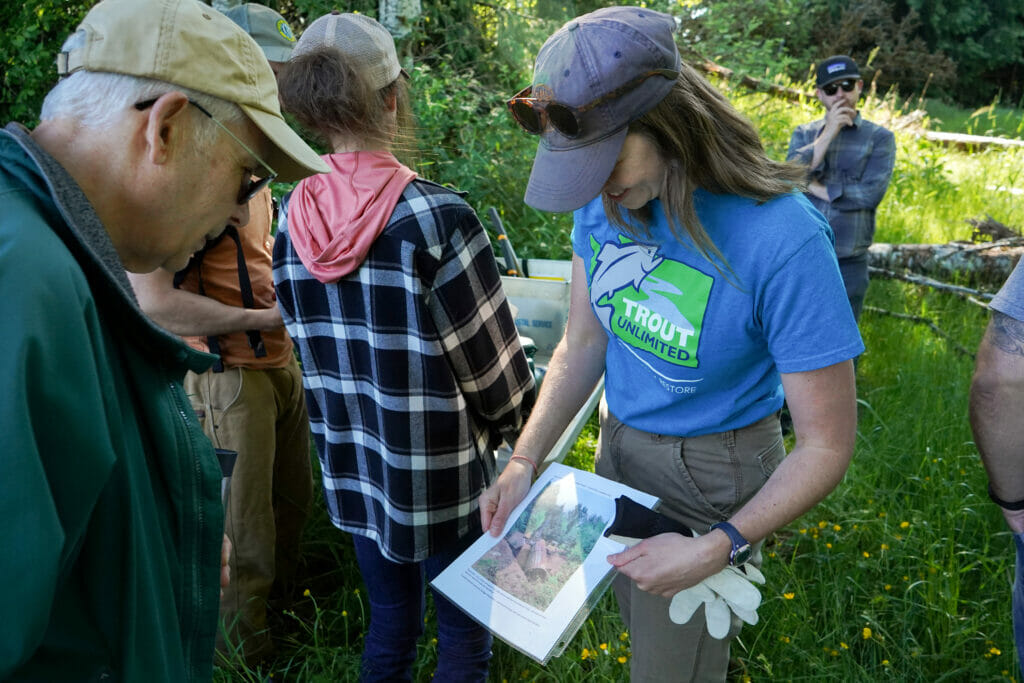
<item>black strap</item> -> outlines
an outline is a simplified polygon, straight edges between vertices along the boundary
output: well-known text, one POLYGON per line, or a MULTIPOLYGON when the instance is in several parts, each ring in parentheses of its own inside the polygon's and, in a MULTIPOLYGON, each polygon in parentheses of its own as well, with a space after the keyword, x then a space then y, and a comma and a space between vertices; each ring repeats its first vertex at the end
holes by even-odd
MULTIPOLYGON (((191 269, 196 268, 198 280, 198 295, 206 296, 203 282, 201 265, 207 252, 218 245, 225 236, 230 237, 235 243, 240 293, 244 309, 254 309, 255 305, 252 287, 239 235, 236 227, 229 224, 221 235, 207 242, 203 249, 195 253, 185 268, 175 273, 172 285, 178 290, 191 269)), ((267 354, 264 342, 259 330, 245 330, 251 348, 256 358, 264 358, 267 354)), ((215 372, 224 372, 219 342, 216 336, 211 335, 207 337, 209 353, 216 355, 218 359, 211 369, 215 372)))

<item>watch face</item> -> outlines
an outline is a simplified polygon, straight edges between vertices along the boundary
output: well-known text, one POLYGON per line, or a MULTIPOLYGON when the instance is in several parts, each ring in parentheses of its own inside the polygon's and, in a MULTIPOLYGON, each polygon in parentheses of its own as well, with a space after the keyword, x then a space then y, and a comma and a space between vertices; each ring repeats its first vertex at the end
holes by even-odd
POLYGON ((731 565, 737 566, 746 563, 750 558, 752 554, 751 545, 747 544, 736 549, 732 555, 730 562, 731 565))

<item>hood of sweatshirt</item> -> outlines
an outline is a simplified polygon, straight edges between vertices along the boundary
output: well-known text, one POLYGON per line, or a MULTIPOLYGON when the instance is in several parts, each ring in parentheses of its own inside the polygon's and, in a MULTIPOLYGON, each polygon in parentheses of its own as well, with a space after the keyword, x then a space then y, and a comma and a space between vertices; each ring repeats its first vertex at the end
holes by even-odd
POLYGON ((297 254, 309 272, 321 282, 333 282, 357 269, 365 259, 371 246, 386 226, 406 186, 416 177, 416 173, 399 162, 390 152, 359 151, 325 155, 321 157, 331 169, 330 173, 307 177, 296 186, 289 203, 288 232, 297 254))

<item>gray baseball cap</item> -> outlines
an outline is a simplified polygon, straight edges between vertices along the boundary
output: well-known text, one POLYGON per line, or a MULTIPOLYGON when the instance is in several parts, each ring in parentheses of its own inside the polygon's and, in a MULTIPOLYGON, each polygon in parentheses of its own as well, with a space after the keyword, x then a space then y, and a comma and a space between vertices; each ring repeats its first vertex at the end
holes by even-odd
POLYGON ((288 22, 278 13, 268 7, 255 3, 247 3, 229 9, 224 13, 251 36, 263 51, 269 61, 284 62, 288 60, 296 43, 296 38, 288 22))
POLYGON ((545 211, 573 211, 596 197, 612 172, 631 123, 651 110, 667 96, 675 83, 682 62, 673 38, 678 25, 672 16, 640 7, 610 7, 597 10, 569 21, 545 42, 538 54, 533 77, 533 94, 583 110, 579 115, 580 133, 571 138, 549 127, 541 135, 525 197, 526 204, 545 211))
POLYGON ((371 86, 379 90, 393 83, 402 72, 393 38, 384 26, 372 18, 364 15, 334 11, 316 19, 303 32, 293 53, 296 57, 321 48, 331 48, 339 51, 358 69, 364 71, 371 86))

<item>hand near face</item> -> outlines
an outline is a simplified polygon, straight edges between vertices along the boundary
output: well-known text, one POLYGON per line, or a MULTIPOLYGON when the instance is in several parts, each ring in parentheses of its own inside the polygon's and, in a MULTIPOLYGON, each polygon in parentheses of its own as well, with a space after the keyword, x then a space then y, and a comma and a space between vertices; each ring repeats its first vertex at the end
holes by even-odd
POLYGON ((852 125, 856 116, 856 109, 848 103, 844 101, 840 101, 827 110, 825 118, 825 127, 824 134, 831 138, 835 136, 841 129, 852 125))

